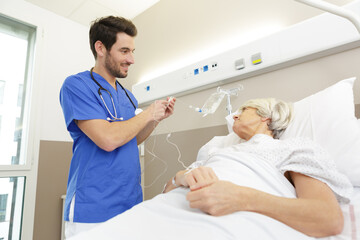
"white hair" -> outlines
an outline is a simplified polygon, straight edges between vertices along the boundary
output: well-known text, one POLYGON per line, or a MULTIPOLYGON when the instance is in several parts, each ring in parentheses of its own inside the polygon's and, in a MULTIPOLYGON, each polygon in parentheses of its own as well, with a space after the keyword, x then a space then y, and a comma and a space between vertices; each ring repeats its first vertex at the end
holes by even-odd
POLYGON ((246 101, 239 109, 240 113, 245 108, 249 107, 257 109, 257 114, 261 117, 268 118, 272 119, 268 125, 270 131, 271 130, 274 138, 278 139, 281 135, 283 131, 287 128, 292 119, 293 113, 293 107, 292 103, 288 103, 274 98, 263 98, 261 99, 254 99, 246 101))

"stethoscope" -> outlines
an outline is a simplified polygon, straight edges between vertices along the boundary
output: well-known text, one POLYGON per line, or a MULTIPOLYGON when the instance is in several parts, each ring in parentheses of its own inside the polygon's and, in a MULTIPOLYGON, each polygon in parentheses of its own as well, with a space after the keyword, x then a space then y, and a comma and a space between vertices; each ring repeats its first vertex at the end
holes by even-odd
MULTIPOLYGON (((115 106, 113 98, 110 92, 106 89, 101 86, 95 79, 93 75, 93 68, 91 68, 90 72, 92 80, 99 86, 98 93, 108 112, 112 118, 111 120, 108 116, 107 120, 110 121, 123 120, 123 117, 118 118, 117 116, 117 112, 115 106), (112 114, 104 100, 102 95, 101 90, 102 90, 108 93, 110 97, 113 107, 115 115, 115 116, 112 114)), ((137 109, 135 105, 125 89, 117 80, 116 82, 123 90, 133 106, 136 112, 137 109)))

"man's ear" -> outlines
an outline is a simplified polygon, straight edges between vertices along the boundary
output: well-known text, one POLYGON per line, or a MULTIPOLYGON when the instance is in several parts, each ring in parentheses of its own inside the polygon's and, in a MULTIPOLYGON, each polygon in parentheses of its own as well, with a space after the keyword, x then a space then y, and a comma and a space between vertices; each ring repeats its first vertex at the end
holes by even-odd
POLYGON ((102 42, 99 40, 97 41, 96 41, 94 45, 95 45, 95 49, 97 53, 97 56, 103 57, 105 55, 106 51, 106 49, 102 42))

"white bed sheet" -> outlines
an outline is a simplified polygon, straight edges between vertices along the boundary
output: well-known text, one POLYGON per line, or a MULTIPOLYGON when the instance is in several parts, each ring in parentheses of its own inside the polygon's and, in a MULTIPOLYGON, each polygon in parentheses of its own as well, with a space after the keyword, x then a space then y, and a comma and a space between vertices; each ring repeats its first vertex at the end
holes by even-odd
MULTIPOLYGON (((240 228, 245 225, 247 229, 241 235, 241 239, 285 239, 289 239, 289 234, 293 236, 293 231, 287 227, 280 228, 274 221, 267 217, 252 213, 241 213, 242 217, 238 220, 234 220, 228 216, 222 217, 223 219, 200 213, 196 210, 189 208, 186 202, 181 200, 188 190, 179 188, 166 196, 162 194, 157 196, 151 201, 147 201, 120 215, 100 225, 96 228, 88 232, 80 234, 69 240, 99 240, 97 239, 111 240, 128 239, 126 240, 139 239, 153 240, 164 239, 180 240, 189 239, 222 239, 240 239, 239 237, 233 235, 233 228, 240 228), (267 221, 267 225, 259 230, 259 226, 256 225, 259 221, 260 216, 263 225, 267 221), (185 217, 183 212, 186 208, 189 214, 185 217), (242 238, 245 234, 247 238, 242 238)), ((323 240, 360 240, 360 188, 357 188, 354 193, 350 204, 345 204, 341 206, 343 212, 345 224, 343 232, 338 235, 320 239, 323 240)), ((296 233, 291 239, 313 239, 301 234, 296 233)))
MULTIPOLYGON (((183 188, 178 188, 166 194, 160 194, 153 199, 140 204, 85 233, 81 233, 70 240, 96 240, 100 239, 111 240, 119 239, 136 240, 169 239, 173 240, 196 239, 218 240, 233 239, 256 239, 277 240, 286 239, 299 240, 314 239, 299 232, 276 220, 260 214, 249 212, 238 212, 220 217, 214 217, 195 209, 191 209, 186 199, 186 193, 190 190, 183 188)), ((245 163, 248 167, 239 164, 232 166, 232 161, 222 162, 217 165, 216 161, 210 164, 220 179, 229 180, 241 185, 247 185, 276 195, 288 197, 295 197, 295 193, 286 179, 277 170, 273 171, 271 166, 247 159, 245 163), (263 176, 257 181, 251 181, 252 175, 263 176), (227 169, 233 169, 233 173, 228 173, 227 169)), ((345 227, 343 233, 337 236, 322 239, 331 240, 360 240, 359 235, 360 204, 360 191, 356 190, 351 203, 342 207, 345 219, 345 227)))

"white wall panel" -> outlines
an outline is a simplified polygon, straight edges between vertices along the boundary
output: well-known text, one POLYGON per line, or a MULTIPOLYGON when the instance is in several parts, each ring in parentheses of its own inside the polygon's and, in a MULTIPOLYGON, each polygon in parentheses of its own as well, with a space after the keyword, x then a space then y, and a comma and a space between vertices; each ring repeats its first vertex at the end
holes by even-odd
MULTIPOLYGON (((348 20, 332 14, 326 13, 307 20, 264 38, 241 46, 237 48, 189 65, 151 80, 133 85, 133 92, 139 101, 139 103, 143 105, 157 99, 172 95, 178 96, 236 81, 314 59, 354 48, 360 46, 360 35, 353 24, 348 20), (262 60, 261 64, 253 65, 251 61, 251 56, 261 52, 262 60), (240 70, 235 70, 235 61, 239 59, 244 59, 245 64, 245 68, 240 70), (205 72, 201 71, 204 66, 208 66, 210 70, 205 72), (200 68, 200 73, 196 75, 193 71, 200 68), (211 67, 214 63, 218 64, 216 68, 211 67)), ((345 7, 356 13, 360 13, 360 1, 354 1, 345 7)))

